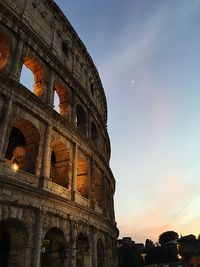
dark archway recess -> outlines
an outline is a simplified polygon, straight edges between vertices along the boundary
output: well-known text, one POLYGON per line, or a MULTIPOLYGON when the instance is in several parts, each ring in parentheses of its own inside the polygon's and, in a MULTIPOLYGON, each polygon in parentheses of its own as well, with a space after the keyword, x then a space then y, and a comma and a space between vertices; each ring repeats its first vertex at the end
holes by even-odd
POLYGON ((69 184, 69 177, 70 157, 69 152, 65 145, 61 142, 56 140, 52 143, 51 147, 52 151, 51 155, 51 159, 50 176, 56 184, 60 185, 66 188, 68 188, 69 184))
POLYGON ((100 239, 98 239, 97 244, 97 267, 105 267, 105 248, 102 240, 100 239))
POLYGON ((87 119, 86 114, 83 107, 79 105, 77 105, 76 108, 76 124, 79 132, 84 135, 86 136, 87 130, 87 119))
POLYGON ((27 245, 28 237, 27 233, 25 229, 22 225, 21 223, 14 219, 7 219, 7 220, 0 222, 0 266, 4 267, 21 266, 25 266, 25 261, 27 245))
POLYGON ((66 259, 66 243, 65 238, 63 233, 60 229, 56 228, 51 228, 44 237, 41 254, 41 267, 64 267, 64 263, 66 259))
POLYGON ((76 258, 76 267, 86 267, 90 266, 90 248, 89 241, 86 235, 82 233, 80 233, 77 239, 76 244, 77 253, 76 258))

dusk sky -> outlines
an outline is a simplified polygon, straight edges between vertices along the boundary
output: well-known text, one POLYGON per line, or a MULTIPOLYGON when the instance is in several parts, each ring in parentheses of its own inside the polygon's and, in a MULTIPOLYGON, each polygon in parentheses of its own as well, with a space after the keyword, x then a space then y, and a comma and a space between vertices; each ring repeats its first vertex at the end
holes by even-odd
POLYGON ((173 230, 183 235, 192 233, 196 235, 200 234, 200 36, 199 32, 200 18, 200 0, 71 0, 55 0, 73 26, 90 53, 99 72, 106 94, 108 106, 108 129, 111 141, 112 156, 110 164, 116 180, 115 206, 116 220, 120 233, 120 237, 129 236, 137 242, 144 242, 147 237, 156 242, 160 234, 167 230, 173 230))

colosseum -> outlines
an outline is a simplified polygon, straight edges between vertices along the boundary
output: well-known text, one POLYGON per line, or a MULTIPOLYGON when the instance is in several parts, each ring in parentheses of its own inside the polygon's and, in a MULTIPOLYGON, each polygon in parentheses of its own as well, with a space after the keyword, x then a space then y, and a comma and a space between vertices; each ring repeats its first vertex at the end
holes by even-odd
POLYGON ((110 153, 110 143, 107 131, 107 105, 104 90, 97 70, 86 48, 65 16, 53 0, 0 0, 0 155, 0 267, 117 267, 116 242, 118 234, 115 220, 113 198, 115 190, 115 180, 109 165, 110 153), (33 86, 29 87, 22 84, 24 67, 30 72, 33 78, 33 86), (56 105, 57 99, 59 101, 57 110, 56 105))

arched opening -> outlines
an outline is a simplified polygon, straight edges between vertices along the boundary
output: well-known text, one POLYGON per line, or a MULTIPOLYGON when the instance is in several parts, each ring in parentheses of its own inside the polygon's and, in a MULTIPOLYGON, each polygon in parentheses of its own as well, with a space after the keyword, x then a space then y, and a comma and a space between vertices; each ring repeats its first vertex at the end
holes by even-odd
POLYGON ((6 65, 7 64, 10 50, 10 47, 8 39, 4 33, 2 32, 0 32, 0 41, 1 39, 0 44, 0 70, 2 70, 6 65))
POLYGON ((87 119, 86 114, 82 106, 78 105, 77 104, 76 111, 76 123, 78 130, 81 134, 86 135, 87 123, 87 119))
POLYGON ((94 195, 95 199, 100 207, 102 207, 102 175, 99 169, 97 168, 96 167, 93 174, 94 188, 94 195))
POLYGON ((63 233, 60 229, 56 228, 51 228, 47 233, 44 238, 42 247, 41 252, 41 267, 64 267, 64 263, 66 258, 66 243, 65 238, 63 233))
POLYGON ((105 267, 105 248, 102 240, 100 239, 98 239, 97 244, 97 267, 105 267))
POLYGON ((17 221, 13 219, 8 219, 0 223, 0 266, 4 267, 19 266, 25 266, 25 261, 27 244, 28 236, 26 231, 24 227, 17 221))
POLYGON ((93 143, 97 146, 98 146, 98 133, 96 125, 93 121, 91 124, 91 138, 93 143))
POLYGON ((34 79, 34 83, 33 88, 31 91, 36 95, 41 98, 44 94, 44 72, 41 65, 38 61, 38 60, 32 57, 25 57, 24 62, 24 66, 27 68, 22 67, 23 72, 21 72, 20 80, 20 84, 21 83, 26 86, 28 85, 29 90, 31 86, 30 84, 27 80, 27 77, 31 77, 31 80, 33 80, 31 74, 27 72, 26 68, 30 70, 32 72, 34 79))
POLYGON ((71 109, 70 96, 69 92, 66 87, 58 83, 54 85, 54 109, 64 118, 69 120, 71 115, 71 109))
POLYGON ((78 237, 76 243, 76 248, 77 252, 76 257, 76 267, 90 267, 90 247, 89 242, 87 236, 81 233, 78 237))
POLYGON ((59 97, 56 90, 54 92, 54 105, 53 103, 54 110, 58 112, 59 114, 60 112, 59 104, 60 102, 59 97))
POLYGON ((20 78, 20 83, 30 90, 30 91, 34 93, 33 86, 34 88, 34 76, 31 70, 24 65, 22 67, 20 78))
POLYGON ((36 165, 38 150, 39 144, 39 134, 35 126, 30 122, 26 120, 22 119, 19 119, 13 126, 10 133, 9 138, 8 144, 5 156, 7 163, 12 164, 17 164, 19 169, 21 169, 32 174, 34 174, 36 165))
POLYGON ((54 141, 51 146, 52 151, 51 154, 51 159, 50 176, 56 184, 58 184, 66 188, 68 188, 69 184, 69 177, 70 155, 68 150, 64 144, 62 142, 58 141, 54 141))
POLYGON ((84 198, 88 198, 89 192, 88 170, 89 168, 88 164, 88 160, 86 156, 81 152, 79 150, 77 160, 77 187, 76 185, 77 190, 84 198))

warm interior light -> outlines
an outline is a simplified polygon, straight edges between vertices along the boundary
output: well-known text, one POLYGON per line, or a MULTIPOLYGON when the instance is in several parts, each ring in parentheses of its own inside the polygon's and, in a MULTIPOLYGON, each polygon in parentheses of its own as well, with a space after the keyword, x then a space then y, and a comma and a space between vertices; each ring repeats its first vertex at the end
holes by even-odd
POLYGON ((12 166, 12 168, 15 172, 19 170, 19 165, 17 163, 13 163, 12 166))
POLYGON ((178 259, 182 259, 182 256, 179 254, 177 255, 178 259))

